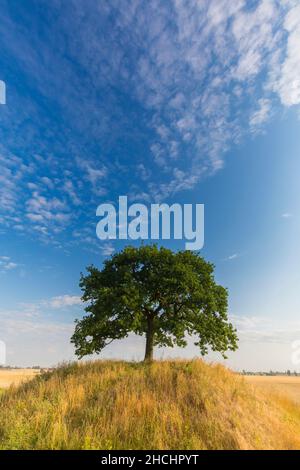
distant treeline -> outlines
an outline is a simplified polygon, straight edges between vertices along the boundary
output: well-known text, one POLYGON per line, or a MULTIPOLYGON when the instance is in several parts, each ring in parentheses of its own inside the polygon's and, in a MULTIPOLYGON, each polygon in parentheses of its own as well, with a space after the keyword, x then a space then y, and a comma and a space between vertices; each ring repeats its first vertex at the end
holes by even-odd
POLYGON ((24 367, 20 366, 0 365, 0 370, 26 370, 24 369, 33 370, 47 371, 54 370, 54 368, 48 367, 35 366, 30 366, 24 367))
POLYGON ((243 371, 239 373, 242 375, 249 375, 268 376, 300 376, 300 372, 287 370, 285 371, 274 371, 270 370, 269 372, 245 371, 244 369, 243 371))

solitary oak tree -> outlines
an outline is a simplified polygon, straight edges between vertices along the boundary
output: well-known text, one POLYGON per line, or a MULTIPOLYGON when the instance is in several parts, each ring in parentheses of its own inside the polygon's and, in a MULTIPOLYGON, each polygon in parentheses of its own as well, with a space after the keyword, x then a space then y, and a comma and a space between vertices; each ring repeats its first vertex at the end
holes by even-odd
POLYGON ((80 320, 76 320, 76 326, 71 341, 75 345, 76 353, 78 357, 100 352, 105 346, 114 340, 127 337, 130 332, 146 336, 145 361, 153 360, 153 349, 155 345, 171 347, 175 345, 182 347, 187 345, 186 336, 191 334, 196 340, 195 345, 199 346, 202 355, 207 354, 209 348, 214 351, 218 351, 225 357, 225 351, 238 349, 236 331, 228 321, 227 314, 227 289, 215 283, 213 275, 214 265, 205 261, 197 252, 185 251, 173 252, 169 249, 146 245, 138 248, 128 247, 105 261, 103 269, 100 270, 93 266, 87 267, 88 275, 81 276, 80 285, 83 291, 82 301, 87 302, 85 310, 88 314, 80 320))

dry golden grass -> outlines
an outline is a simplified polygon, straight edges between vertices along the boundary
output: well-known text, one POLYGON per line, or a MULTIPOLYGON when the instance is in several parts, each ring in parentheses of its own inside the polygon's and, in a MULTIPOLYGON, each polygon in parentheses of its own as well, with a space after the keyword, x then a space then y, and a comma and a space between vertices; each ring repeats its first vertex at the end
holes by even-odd
POLYGON ((293 402, 264 392, 248 383, 242 378, 219 365, 209 365, 200 360, 156 362, 150 365, 120 362, 100 361, 91 363, 67 365, 36 378, 18 388, 10 388, 0 398, 0 449, 6 449, 296 449, 300 449, 300 408, 293 402))
POLYGON ((3 388, 8 388, 10 385, 15 384, 13 385, 18 385, 23 382, 31 379, 35 376, 40 373, 40 371, 36 369, 0 369, 0 389, 3 388))
POLYGON ((285 397, 288 397, 300 405, 300 377, 281 375, 283 376, 261 376, 257 375, 255 376, 245 376, 246 380, 253 384, 257 385, 261 388, 266 392, 276 393, 285 397))

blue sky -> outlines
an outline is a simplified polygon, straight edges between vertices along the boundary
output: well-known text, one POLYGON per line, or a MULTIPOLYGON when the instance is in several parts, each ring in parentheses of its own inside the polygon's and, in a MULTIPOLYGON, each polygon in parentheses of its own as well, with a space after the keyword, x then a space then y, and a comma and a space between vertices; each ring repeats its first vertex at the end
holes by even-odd
MULTIPOLYGON (((96 207, 103 202, 116 202, 119 195, 128 195, 131 202, 205 203, 205 244, 202 255, 215 263, 217 280, 230 289, 230 317, 239 329, 240 351, 230 356, 228 364, 234 368, 263 369, 298 368, 291 362, 292 342, 300 339, 299 246, 300 163, 299 159, 300 101, 300 7, 298 1, 191 0, 155 1, 34 1, 0 0, 0 79, 6 83, 6 105, 0 105, 0 337, 7 345, 7 363, 23 365, 48 365, 73 358, 73 351, 69 342, 74 318, 82 316, 78 283, 80 273, 90 262, 100 266, 104 258, 124 245, 120 242, 102 242, 96 238, 96 207)), ((143 345, 140 339, 130 338, 123 343, 111 345, 102 356, 135 359, 141 357, 143 345)), ((197 355, 191 344, 186 350, 158 351, 158 357, 197 355)), ((166 246, 182 249, 182 243, 168 242, 166 246)))

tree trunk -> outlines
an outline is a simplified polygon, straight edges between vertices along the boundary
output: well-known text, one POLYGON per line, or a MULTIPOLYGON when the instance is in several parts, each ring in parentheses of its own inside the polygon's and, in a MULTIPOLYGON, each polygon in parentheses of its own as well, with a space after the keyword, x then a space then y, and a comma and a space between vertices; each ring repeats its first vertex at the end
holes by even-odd
POLYGON ((147 319, 147 324, 146 341, 146 345, 144 361, 151 362, 153 359, 153 353, 154 333, 154 323, 153 318, 149 317, 147 319))

